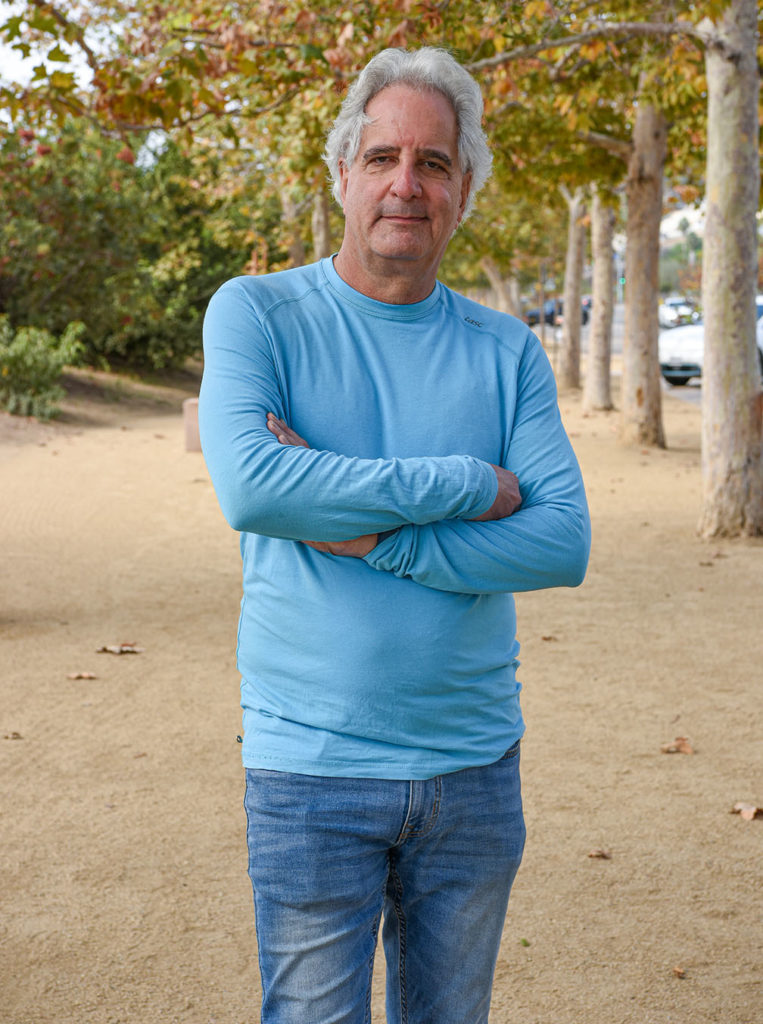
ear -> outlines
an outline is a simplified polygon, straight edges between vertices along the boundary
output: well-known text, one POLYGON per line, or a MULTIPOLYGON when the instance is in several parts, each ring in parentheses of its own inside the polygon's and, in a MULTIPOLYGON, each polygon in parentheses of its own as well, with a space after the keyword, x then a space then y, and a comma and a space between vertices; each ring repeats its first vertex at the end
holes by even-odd
POLYGON ((468 198, 471 190, 472 176, 471 172, 469 172, 463 176, 461 187, 461 191, 459 208, 457 222, 457 226, 461 222, 468 198))
POLYGON ((349 172, 349 166, 344 158, 340 158, 338 163, 339 177, 339 186, 340 200, 343 207, 347 189, 349 172))

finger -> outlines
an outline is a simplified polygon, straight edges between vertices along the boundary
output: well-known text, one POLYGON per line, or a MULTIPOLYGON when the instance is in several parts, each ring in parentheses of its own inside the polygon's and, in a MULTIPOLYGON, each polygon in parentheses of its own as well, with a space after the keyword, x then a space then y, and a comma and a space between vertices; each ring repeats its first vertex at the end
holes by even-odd
POLYGON ((309 448, 308 444, 304 439, 288 426, 286 422, 272 413, 268 413, 266 420, 267 427, 277 438, 281 444, 309 448))
POLYGON ((270 432, 277 436, 286 428, 286 424, 273 414, 268 412, 266 422, 266 426, 270 432))

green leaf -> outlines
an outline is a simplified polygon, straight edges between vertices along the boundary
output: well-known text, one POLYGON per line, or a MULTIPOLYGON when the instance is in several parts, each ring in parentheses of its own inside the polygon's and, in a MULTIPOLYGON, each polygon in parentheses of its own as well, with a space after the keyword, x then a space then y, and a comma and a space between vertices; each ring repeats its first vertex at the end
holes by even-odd
POLYGON ((11 41, 20 36, 21 32, 22 16, 12 16, 2 26, 2 31, 7 41, 11 41))
POLYGON ((62 63, 70 63, 70 55, 62 50, 60 46, 57 44, 47 53, 47 59, 62 63))

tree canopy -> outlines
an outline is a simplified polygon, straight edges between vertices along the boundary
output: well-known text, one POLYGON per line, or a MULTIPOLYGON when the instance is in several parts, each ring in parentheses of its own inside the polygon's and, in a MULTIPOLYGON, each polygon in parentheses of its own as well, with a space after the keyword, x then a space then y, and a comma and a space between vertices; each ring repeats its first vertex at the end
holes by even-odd
MULTIPOLYGON (((338 227, 339 213, 329 205, 321 155, 324 136, 352 79, 372 55, 387 46, 446 46, 481 83, 495 156, 494 177, 448 252, 442 271, 456 285, 473 284, 500 276, 528 285, 542 267, 561 282, 568 211, 559 191, 605 194, 628 211, 627 352, 622 392, 624 433, 641 444, 663 443, 656 372, 656 262, 664 176, 674 196, 693 203, 704 193, 707 155, 721 126, 708 120, 709 73, 715 57, 728 68, 752 68, 743 50, 758 54, 761 14, 753 0, 623 0, 615 6, 594 0, 351 0, 340 5, 296 0, 186 0, 181 7, 161 0, 0 0, 0 40, 35 61, 30 82, 0 85, 6 123, 1 188, 7 201, 0 258, 0 310, 32 323, 56 309, 56 330, 94 290, 105 299, 85 304, 88 345, 103 355, 158 363, 180 358, 198 343, 198 320, 211 288, 230 273, 272 270, 330 251, 331 226, 338 227)), ((746 208, 748 220, 759 207, 759 164, 746 160, 746 208)), ((745 87, 759 99, 759 81, 751 69, 745 87)), ((746 283, 743 303, 751 308, 755 281, 746 283)), ((756 137, 738 143, 757 148, 756 137)))

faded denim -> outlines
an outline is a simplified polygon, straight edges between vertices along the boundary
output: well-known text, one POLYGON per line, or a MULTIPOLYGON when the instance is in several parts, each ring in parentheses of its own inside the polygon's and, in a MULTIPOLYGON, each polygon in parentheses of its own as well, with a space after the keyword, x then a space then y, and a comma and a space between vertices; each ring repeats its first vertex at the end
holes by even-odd
POLYGON ((263 987, 262 1024, 367 1024, 370 1020, 371 979, 378 932, 383 912, 382 938, 387 964, 387 1024, 483 1024, 487 1022, 494 969, 511 886, 520 863, 525 837, 519 774, 519 743, 496 763, 417 781, 322 777, 247 769, 245 805, 248 823, 249 871, 253 886, 260 967, 263 987))

